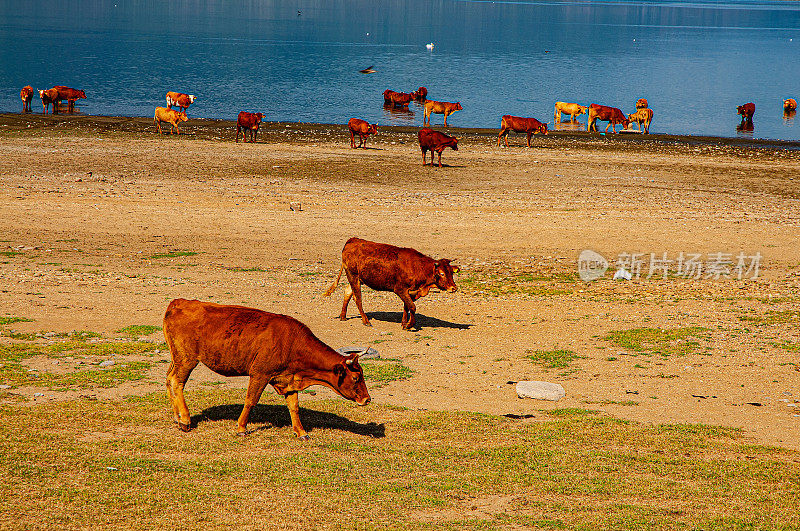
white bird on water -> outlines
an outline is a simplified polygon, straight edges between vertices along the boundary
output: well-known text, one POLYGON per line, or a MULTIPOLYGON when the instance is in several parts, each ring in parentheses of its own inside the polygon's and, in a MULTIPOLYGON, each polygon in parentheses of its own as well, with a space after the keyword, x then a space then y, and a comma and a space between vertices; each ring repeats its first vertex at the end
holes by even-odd
POLYGON ((429 50, 433 50, 434 46, 433 42, 426 44, 426 48, 429 50))

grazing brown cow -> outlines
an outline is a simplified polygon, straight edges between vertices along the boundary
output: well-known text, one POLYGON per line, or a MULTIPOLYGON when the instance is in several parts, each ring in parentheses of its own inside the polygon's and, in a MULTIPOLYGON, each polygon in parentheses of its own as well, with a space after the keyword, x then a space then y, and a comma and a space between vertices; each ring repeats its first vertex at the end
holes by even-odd
POLYGON ((298 392, 312 385, 324 385, 362 406, 371 401, 358 360, 358 354, 343 356, 315 337, 308 327, 291 317, 240 306, 231 306, 193 300, 176 299, 170 303, 164 316, 163 329, 171 354, 172 362, 168 370, 166 384, 176 423, 183 432, 191 429, 191 419, 183 391, 190 374, 199 362, 223 376, 250 376, 245 403, 237 424, 237 434, 246 435, 250 411, 257 404, 267 384, 272 385, 278 394, 285 397, 295 434, 304 441, 310 438, 300 422, 298 392))
POLYGON ((648 108, 648 103, 647 99, 643 98, 641 98, 637 100, 635 107, 638 111, 638 109, 648 108))
POLYGON ((418 137, 423 159, 423 165, 426 165, 426 151, 431 150, 431 166, 434 166, 434 153, 438 153, 439 159, 439 167, 442 168, 441 155, 446 146, 454 150, 458 151, 458 138, 447 135, 429 128, 423 128, 418 132, 418 137))
POLYGON ((58 101, 64 100, 68 100, 68 107, 67 112, 71 113, 74 112, 74 105, 77 99, 86 99, 86 95, 84 91, 64 86, 57 86, 53 87, 58 91, 58 101))
POLYGON ((361 292, 361 282, 374 290, 395 292, 404 304, 402 322, 402 329, 414 328, 416 307, 414 301, 426 295, 434 287, 452 293, 458 291, 452 275, 461 269, 450 264, 451 260, 445 259, 435 260, 413 249, 378 243, 352 237, 346 243, 342 251, 342 264, 337 279, 325 293, 326 297, 331 295, 338 285, 343 270, 345 271, 350 285, 346 290, 340 318, 345 321, 349 300, 354 296, 363 324, 367 326, 371 324, 362 307, 361 292))
POLYGON ((417 91, 412 92, 412 95, 416 102, 417 101, 424 101, 426 100, 428 91, 427 91, 426 87, 422 86, 420 87, 419 87, 417 91))
POLYGON ((384 100, 385 104, 390 104, 397 107, 407 107, 412 99, 412 94, 410 93, 396 92, 388 89, 383 92, 384 100))
POLYGON ((783 101, 784 111, 789 112, 796 111, 797 107, 797 101, 794 99, 790 98, 783 101))
POLYGON ((600 120, 609 122, 605 130, 606 132, 611 125, 613 133, 616 133, 615 126, 620 123, 626 129, 630 122, 623 112, 619 108, 615 108, 592 103, 589 107, 588 114, 588 122, 587 131, 597 131, 596 121, 600 120))
MULTIPOLYGON (((156 107, 154 115, 154 123, 156 124, 158 133, 161 133, 161 122, 168 122, 173 126, 177 134, 179 134, 178 123, 187 121, 188 119, 185 112, 180 112, 163 107, 156 107)), ((172 132, 172 127, 170 130, 170 135, 172 132)))
POLYGON ((561 123, 561 113, 570 114, 570 122, 575 122, 576 117, 586 113, 588 109, 588 107, 580 105, 576 103, 556 102, 554 109, 554 120, 556 124, 561 123))
POLYGON ((505 138, 506 147, 508 147, 508 133, 512 130, 518 133, 527 133, 527 147, 531 147, 531 136, 536 133, 547 135, 547 125, 540 122, 533 118, 525 118, 508 115, 504 115, 501 119, 501 130, 498 136, 498 147, 500 146, 501 138, 505 138))
POLYGON ((454 103, 429 100, 425 103, 424 112, 424 120, 423 125, 430 125, 430 114, 444 114, 444 126, 447 127, 447 117, 454 112, 462 110, 463 108, 459 102, 454 103))
POLYGON ((32 112, 31 108, 31 104, 34 92, 34 89, 30 86, 26 86, 21 89, 20 94, 23 106, 22 112, 32 112))
POLYGON ((361 147, 366 148, 366 140, 369 134, 377 134, 377 124, 370 124, 364 120, 356 118, 351 118, 348 123, 348 127, 350 132, 351 142, 351 148, 361 147), (355 146, 355 134, 359 135, 360 142, 358 146, 355 146))
POLYGON ((39 90, 39 94, 42 102, 43 108, 43 114, 47 114, 47 106, 51 104, 53 105, 52 111, 54 114, 58 114, 58 89, 53 88, 46 90, 39 90))
POLYGON ((244 142, 247 142, 247 131, 250 131, 251 142, 254 142, 261 122, 263 118, 263 113, 252 113, 241 111, 238 116, 237 121, 237 129, 235 141, 238 143, 238 137, 241 130, 244 142))
POLYGON ((652 120, 653 114, 652 109, 646 108, 639 108, 636 113, 630 114, 628 116, 632 126, 633 122, 637 124, 640 131, 649 134, 649 127, 652 120))
POLYGON ((167 108, 171 109, 175 105, 179 106, 179 112, 185 112, 188 107, 196 100, 196 96, 182 93, 174 92, 166 92, 166 98, 167 108))
POLYGON ((755 104, 751 102, 742 105, 737 107, 737 114, 742 115, 742 123, 752 123, 753 118, 755 111, 755 104))

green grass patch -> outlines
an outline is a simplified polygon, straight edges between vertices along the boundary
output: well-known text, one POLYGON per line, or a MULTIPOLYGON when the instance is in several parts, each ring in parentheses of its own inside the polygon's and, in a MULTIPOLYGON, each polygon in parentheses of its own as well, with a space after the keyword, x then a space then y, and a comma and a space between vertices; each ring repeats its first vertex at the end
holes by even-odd
POLYGON ((263 273, 268 271, 264 268, 258 267, 244 268, 240 267, 226 267, 227 270, 235 272, 261 272, 263 273))
POLYGON ((496 297, 511 295, 520 295, 532 297, 551 296, 570 294, 574 291, 574 286, 578 279, 578 273, 549 273, 518 271, 509 270, 497 271, 472 271, 463 278, 459 278, 457 282, 461 290, 473 295, 484 295, 496 297))
POLYGON ((800 310, 769 310, 762 315, 743 315, 739 316, 740 321, 747 322, 757 326, 766 326, 778 324, 795 323, 800 321, 800 310))
POLYGON ((11 257, 13 257, 22 254, 21 252, 9 251, 0 251, 0 256, 11 257))
POLYGON ((696 353, 702 353, 706 351, 706 343, 708 336, 708 329, 703 327, 686 327, 674 329, 641 328, 613 331, 602 338, 634 354, 657 355, 667 357, 676 355, 681 356, 696 353))
POLYGON ((115 331, 115 333, 122 334, 129 337, 136 338, 142 336, 146 336, 163 329, 159 326, 151 325, 131 325, 115 331))
POLYGON ((777 341, 769 342, 772 346, 793 352, 800 352, 800 342, 793 342, 786 340, 781 341, 777 341))
POLYGON ((177 258, 178 257, 194 256, 198 254, 197 252, 189 251, 172 251, 167 253, 160 253, 152 255, 149 259, 177 258))
POLYGON ((547 369, 562 369, 568 367, 573 360, 577 359, 583 359, 587 356, 579 356, 574 351, 568 350, 531 350, 526 350, 526 358, 547 369))
POLYGON ((32 319, 25 318, 12 316, 0 316, 0 326, 3 326, 19 322, 32 322, 32 319))
POLYGON ((348 401, 301 399, 301 417, 312 438, 307 444, 294 439, 284 401, 271 393, 252 412, 254 432, 247 437, 234 437, 236 419, 241 409, 243 390, 192 389, 186 393, 197 424, 190 434, 174 429, 164 392, 118 401, 81 400, 35 405, 0 405, 0 482, 5 486, 0 524, 3 529, 112 528, 135 526, 150 529, 175 527, 175 514, 180 514, 182 528, 226 529, 233 522, 245 529, 263 527, 266 522, 288 522, 286 528, 331 529, 332 516, 346 508, 347 518, 335 520, 337 530, 471 530, 534 528, 598 529, 796 529, 800 469, 798 452, 745 444, 736 430, 701 426, 653 426, 617 420, 582 410, 566 410, 549 420, 525 423, 502 417, 465 413, 413 411, 374 404, 360 409, 348 401))
POLYGON ((393 360, 386 359, 381 361, 360 361, 364 374, 365 381, 377 383, 372 387, 383 387, 389 382, 408 379, 413 376, 414 371, 400 362, 393 360))

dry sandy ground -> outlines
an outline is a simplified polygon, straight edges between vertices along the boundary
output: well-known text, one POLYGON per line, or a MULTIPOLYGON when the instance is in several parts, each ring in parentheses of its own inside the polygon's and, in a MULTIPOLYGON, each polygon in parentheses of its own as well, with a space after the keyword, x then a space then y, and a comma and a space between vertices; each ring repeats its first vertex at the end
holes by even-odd
MULTIPOLYGON (((444 152, 445 168, 422 167, 414 129, 382 129, 365 150, 351 150, 344 126, 267 124, 255 144, 234 144, 231 123, 189 120, 180 137, 155 134, 147 119, 0 115, 0 250, 20 252, 0 257, 0 313, 35 320, 12 325, 18 331, 93 330, 112 338, 114 330, 136 324, 159 325, 168 301, 180 297, 247 305, 295 316, 331 346, 368 345, 414 369, 414 377, 371 389, 375 402, 415 408, 509 414, 534 422, 546 407, 576 407, 600 410, 617 417, 655 423, 700 423, 738 427, 754 442, 800 449, 800 318, 800 156, 796 146, 708 139, 620 137, 566 133, 535 139, 535 148, 525 149, 523 136, 512 137, 510 149, 496 147, 496 132, 460 131, 460 150, 444 152), (462 267, 457 294, 433 293, 418 302, 418 331, 400 330, 400 301, 394 295, 366 290, 363 303, 375 326, 363 327, 353 304, 346 322, 337 321, 343 294, 342 286, 329 299, 321 295, 338 273, 342 244, 353 236, 410 247, 435 257, 455 258, 462 267), (738 253, 762 255, 759 278, 685 279, 678 275, 616 282, 607 276, 589 284, 576 279, 578 253, 591 248, 613 261, 622 253, 685 254, 738 253), (705 327, 698 351, 684 355, 644 356, 604 339, 609 332, 647 327, 669 329, 705 327), (528 379, 562 383, 568 395, 556 403, 517 398, 513 382, 528 379), (579 356, 565 369, 546 369, 525 357, 534 350, 569 349, 579 356), (174 258, 152 258, 175 250, 198 253, 174 258), (290 202, 302 202, 302 211, 290 211, 290 202)), ((166 364, 156 364, 150 379, 94 392, 101 399, 162 389, 166 364)), ((226 379, 197 368, 187 388, 213 381, 245 388, 246 379, 226 379)), ((30 404, 74 396, 35 388, 15 390, 30 399, 37 390, 46 394, 30 404)), ((318 388, 316 397, 333 395, 318 388)))

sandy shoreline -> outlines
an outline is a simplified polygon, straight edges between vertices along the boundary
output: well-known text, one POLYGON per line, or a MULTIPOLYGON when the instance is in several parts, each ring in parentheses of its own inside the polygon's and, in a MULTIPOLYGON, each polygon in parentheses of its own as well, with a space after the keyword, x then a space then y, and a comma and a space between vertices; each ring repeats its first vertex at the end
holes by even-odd
MULTIPOLYGON (((117 329, 134 324, 159 324, 169 299, 181 297, 245 304, 298 317, 330 345, 368 344, 416 371, 412 378, 372 390, 375 401, 407 407, 539 416, 541 407, 583 407, 642 422, 686 422, 740 427, 752 441, 800 449, 800 406, 800 373, 797 360, 800 289, 800 144, 742 139, 624 135, 617 137, 558 131, 524 149, 524 135, 510 136, 511 148, 496 148, 497 130, 449 130, 461 138, 459 152, 444 151, 442 169, 422 168, 414 127, 382 127, 365 150, 350 150, 345 125, 265 123, 256 144, 234 144, 234 122, 190 119, 180 136, 157 135, 149 118, 53 116, 0 114, 0 251, 1 314, 34 319, 11 327, 21 331, 95 330, 111 337, 117 329), (336 275, 342 244, 352 235, 412 247, 432 256, 458 259, 463 268, 457 294, 433 293, 419 302, 419 332, 400 331, 400 304, 395 295, 367 292, 363 301, 375 327, 363 328, 353 306, 345 323, 334 319, 341 305, 342 287, 328 299, 321 295, 336 275), (612 261, 622 253, 699 254, 763 255, 761 276, 754 280, 671 277, 585 283, 576 278, 576 258, 582 249, 593 249, 612 261), (671 329, 704 328, 690 352, 639 353, 607 339, 614 332, 644 328, 671 329), (556 381, 565 386, 568 396, 556 404, 517 399, 512 382, 524 379, 556 381), (547 369, 528 360, 531 351, 569 349, 578 356, 565 369, 547 369), (178 250, 197 254, 167 258, 153 257, 178 250), (289 202, 302 202, 302 212, 289 211, 289 202)), ((164 364, 156 364, 147 381, 95 392, 100 399, 163 389, 164 364)), ((196 372, 188 387, 212 381, 242 387, 247 383, 196 372)), ((73 395, 26 386, 15 391, 30 400, 37 391, 56 401, 73 395)))

